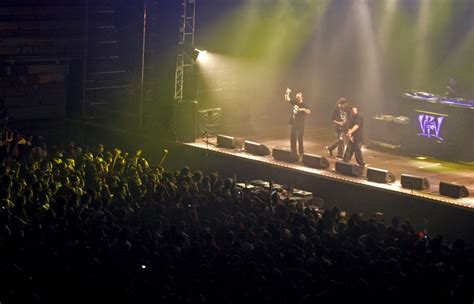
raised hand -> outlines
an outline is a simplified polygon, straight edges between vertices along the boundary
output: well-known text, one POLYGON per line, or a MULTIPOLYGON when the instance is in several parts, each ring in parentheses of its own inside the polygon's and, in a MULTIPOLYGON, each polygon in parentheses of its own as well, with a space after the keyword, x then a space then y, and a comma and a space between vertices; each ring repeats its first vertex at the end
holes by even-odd
POLYGON ((284 100, 287 102, 291 101, 290 100, 289 94, 291 91, 291 89, 287 88, 285 92, 284 100))

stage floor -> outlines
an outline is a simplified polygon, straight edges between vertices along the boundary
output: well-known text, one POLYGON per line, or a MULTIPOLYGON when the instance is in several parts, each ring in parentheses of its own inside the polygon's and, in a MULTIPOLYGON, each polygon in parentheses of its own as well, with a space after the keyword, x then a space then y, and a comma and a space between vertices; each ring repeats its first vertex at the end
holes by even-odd
MULTIPOLYGON (((289 163, 273 159, 271 155, 267 156, 258 156, 247 153, 243 150, 222 148, 216 146, 216 137, 210 137, 208 144, 205 139, 199 139, 194 143, 186 143, 186 145, 228 155, 265 163, 276 166, 298 170, 332 179, 393 191, 424 198, 435 202, 451 204, 458 207, 474 210, 474 165, 443 161, 427 157, 412 155, 401 155, 394 151, 382 151, 363 147, 364 161, 371 167, 389 170, 396 176, 396 182, 389 184, 383 184, 367 181, 365 174, 361 177, 350 177, 341 175, 333 170, 336 158, 328 154, 324 147, 334 142, 334 136, 331 130, 323 129, 316 129, 305 133, 305 152, 318 155, 325 156, 331 163, 330 169, 324 170, 315 169, 304 166, 301 162, 289 163), (438 189, 440 181, 452 182, 464 185, 469 189, 470 197, 455 199, 440 195, 438 189), (402 188, 400 184, 401 173, 425 177, 430 181, 430 188, 420 191, 402 188)), ((275 147, 289 148, 289 137, 285 134, 278 136, 259 136, 241 138, 266 145, 270 150, 275 147)))

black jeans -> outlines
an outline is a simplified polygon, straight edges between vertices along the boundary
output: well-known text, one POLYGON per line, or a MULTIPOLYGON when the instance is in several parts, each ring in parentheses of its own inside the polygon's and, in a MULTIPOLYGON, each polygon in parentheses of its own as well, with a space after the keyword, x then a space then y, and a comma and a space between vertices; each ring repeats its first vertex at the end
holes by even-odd
POLYGON ((343 159, 345 162, 349 162, 351 160, 353 155, 355 154, 355 158, 357 163, 361 166, 365 164, 363 160, 363 157, 361 149, 363 143, 362 142, 354 141, 349 141, 343 159))
POLYGON ((298 152, 299 154, 303 154, 304 152, 303 138, 304 132, 304 125, 291 124, 291 134, 290 138, 291 150, 293 152, 299 151, 298 152), (298 150, 297 149, 297 142, 298 144, 298 150))
POLYGON ((337 157, 342 158, 344 151, 344 132, 341 130, 336 130, 337 141, 335 141, 332 145, 328 147, 330 150, 334 150, 337 146, 337 157))

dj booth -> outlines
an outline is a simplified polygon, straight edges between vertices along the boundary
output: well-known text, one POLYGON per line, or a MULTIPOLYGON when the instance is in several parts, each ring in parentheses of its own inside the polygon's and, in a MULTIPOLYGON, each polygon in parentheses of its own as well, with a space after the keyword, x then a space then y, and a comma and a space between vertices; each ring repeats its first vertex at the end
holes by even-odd
POLYGON ((411 154, 418 154, 432 156, 447 160, 460 161, 474 161, 474 100, 441 96, 423 92, 404 93, 400 109, 401 116, 395 117, 391 115, 379 115, 371 119, 369 129, 369 138, 372 143, 386 144, 411 154))

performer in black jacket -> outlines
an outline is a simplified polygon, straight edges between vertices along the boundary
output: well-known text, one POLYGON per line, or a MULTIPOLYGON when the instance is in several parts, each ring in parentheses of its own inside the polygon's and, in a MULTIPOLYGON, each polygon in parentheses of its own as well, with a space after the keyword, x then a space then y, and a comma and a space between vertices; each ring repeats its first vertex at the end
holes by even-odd
POLYGON ((295 96, 295 100, 291 100, 289 95, 292 89, 287 88, 285 94, 285 101, 290 103, 292 110, 289 122, 291 126, 291 134, 290 139, 291 149, 292 153, 296 154, 297 150, 300 155, 304 153, 303 134, 304 136, 304 123, 306 115, 311 113, 310 109, 306 105, 303 100, 303 92, 298 92, 295 96), (297 141, 298 143, 298 151, 297 148, 297 141))
POLYGON ((351 106, 351 114, 348 123, 348 128, 347 135, 349 139, 345 153, 343 159, 346 163, 350 161, 354 153, 355 153, 356 162, 361 166, 365 166, 361 149, 362 147, 364 134, 363 136, 363 117, 359 114, 357 106, 351 106))
POLYGON ((344 98, 339 98, 336 102, 336 107, 332 114, 332 123, 334 124, 336 133, 336 141, 331 145, 325 147, 331 156, 333 155, 333 151, 337 146, 337 158, 342 158, 344 151, 345 146, 344 143, 345 132, 347 131, 347 120, 348 114, 346 109, 347 107, 347 100, 344 98))

